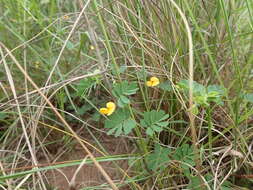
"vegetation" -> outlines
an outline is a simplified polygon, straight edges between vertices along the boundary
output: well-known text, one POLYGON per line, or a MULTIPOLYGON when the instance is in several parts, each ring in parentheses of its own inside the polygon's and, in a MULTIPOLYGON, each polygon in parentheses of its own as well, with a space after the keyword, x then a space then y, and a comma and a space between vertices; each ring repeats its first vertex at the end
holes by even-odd
POLYGON ((133 190, 190 189, 203 190, 252 189, 253 163, 252 147, 253 125, 253 90, 252 77, 253 51, 253 0, 211 0, 207 1, 169 0, 158 1, 152 0, 78 0, 74 1, 56 0, 1 0, 0 5, 0 88, 0 187, 5 190, 38 189, 61 189, 63 184, 64 189, 129 189, 133 190), (84 184, 79 184, 78 179, 83 167, 89 173, 88 166, 97 170, 92 176, 103 176, 102 183, 92 183, 87 178, 84 184), (70 177, 62 170, 75 167, 75 171, 70 177), (61 175, 60 179, 67 182, 53 182, 57 173, 61 175), (82 157, 75 157, 81 151, 82 157), (105 144, 109 140, 109 147, 105 144), (107 163, 114 172, 109 169, 107 163))

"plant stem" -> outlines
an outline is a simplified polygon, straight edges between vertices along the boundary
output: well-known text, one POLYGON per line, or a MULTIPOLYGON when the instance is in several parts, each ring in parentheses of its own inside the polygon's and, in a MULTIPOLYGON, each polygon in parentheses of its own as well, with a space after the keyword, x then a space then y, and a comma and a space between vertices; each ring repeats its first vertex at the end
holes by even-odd
POLYGON ((209 153, 211 157, 212 155, 212 144, 213 140, 212 135, 212 129, 213 127, 211 117, 211 110, 210 105, 207 109, 207 113, 208 127, 208 139, 209 153))

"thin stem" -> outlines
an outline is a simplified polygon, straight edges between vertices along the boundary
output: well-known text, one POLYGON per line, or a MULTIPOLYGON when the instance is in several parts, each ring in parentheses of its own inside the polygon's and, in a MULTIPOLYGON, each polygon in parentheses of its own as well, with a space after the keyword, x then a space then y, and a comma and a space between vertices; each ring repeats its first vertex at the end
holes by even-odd
POLYGON ((169 0, 172 4, 177 10, 181 17, 184 23, 187 33, 189 49, 189 114, 188 114, 189 116, 191 132, 192 142, 194 148, 194 152, 196 156, 196 158, 195 160, 197 168, 200 168, 198 160, 199 160, 197 154, 198 154, 197 139, 197 135, 195 127, 195 116, 192 109, 193 107, 193 84, 194 72, 193 68, 194 64, 193 55, 193 43, 191 31, 187 20, 186 17, 182 11, 179 7, 174 1, 175 0, 169 0))
POLYGON ((213 127, 211 119, 211 109, 209 105, 207 109, 207 114, 208 128, 208 139, 209 153, 211 157, 212 153, 212 144, 213 140, 212 135, 212 127, 213 127))

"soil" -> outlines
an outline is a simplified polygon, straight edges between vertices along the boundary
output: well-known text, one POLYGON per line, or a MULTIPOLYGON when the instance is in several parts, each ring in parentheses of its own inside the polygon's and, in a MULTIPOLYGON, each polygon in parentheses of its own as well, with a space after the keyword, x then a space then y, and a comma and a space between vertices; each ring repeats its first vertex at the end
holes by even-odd
MULTIPOLYGON (((76 176, 74 186, 70 187, 70 182, 79 165, 75 166, 66 167, 55 170, 49 171, 45 174, 47 182, 48 182, 50 189, 55 190, 76 190, 87 189, 84 187, 99 186, 103 184, 107 184, 107 182, 102 175, 98 170, 93 164, 88 164, 90 165, 85 165, 81 168, 76 176)), ((129 146, 124 139, 119 138, 115 138, 111 136, 104 135, 100 138, 100 142, 107 151, 109 155, 116 155, 125 154, 130 151, 129 146)), ((115 161, 114 163, 110 162, 100 162, 101 165, 113 181, 120 182, 122 179, 124 174, 122 174, 116 166, 115 163, 122 168, 125 172, 128 167, 128 161, 115 161)), ((77 145, 70 152, 63 155, 56 162, 63 161, 80 160, 84 159, 87 154, 77 145)), ((102 155, 95 151, 90 149, 95 157, 102 155)), ((118 189, 127 190, 128 188, 126 185, 118 189)), ((96 189, 103 189, 110 190, 109 186, 103 188, 99 187, 96 189)), ((40 163, 46 162, 40 159, 40 163)), ((89 140, 89 143, 96 144, 89 140)))

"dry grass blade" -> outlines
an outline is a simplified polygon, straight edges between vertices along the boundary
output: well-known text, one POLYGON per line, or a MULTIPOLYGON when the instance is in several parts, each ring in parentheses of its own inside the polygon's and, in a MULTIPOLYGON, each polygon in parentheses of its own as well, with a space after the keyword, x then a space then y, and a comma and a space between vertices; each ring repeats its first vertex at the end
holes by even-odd
POLYGON ((20 183, 16 186, 14 190, 19 190, 22 185, 27 181, 32 174, 28 174, 27 176, 22 179, 20 183))
MULTIPOLYGON (((17 97, 14 81, 12 77, 12 75, 8 66, 5 60, 3 52, 1 46, 0 48, 0 52, 3 59, 3 62, 5 70, 11 89, 12 92, 17 106, 18 116, 19 114, 19 119, 21 123, 21 125, 25 138, 28 148, 32 158, 32 161, 34 165, 38 165, 38 162, 33 150, 27 131, 25 122, 23 118, 17 97)), ((42 177, 40 172, 38 172, 38 176, 39 174, 41 181, 42 179, 42 177)), ((42 180, 42 184, 45 188, 45 186, 42 180)))
POLYGON ((78 173, 84 165, 87 159, 87 155, 82 161, 81 163, 76 170, 71 179, 69 183, 70 190, 75 189, 75 184, 76 178, 78 173))
POLYGON ((118 190, 117 186, 115 184, 106 172, 102 167, 97 161, 93 155, 78 136, 75 132, 66 121, 53 105, 44 94, 40 91, 39 87, 35 84, 28 74, 26 73, 22 67, 8 49, 8 48, 5 47, 4 44, 0 43, 0 44, 7 52, 16 65, 23 74, 31 84, 38 92, 40 95, 46 102, 51 108, 56 115, 58 116, 61 121, 69 130, 80 144, 85 151, 94 163, 95 165, 105 178, 113 189, 116 190, 118 190))
MULTIPOLYGON (((192 141, 195 151, 195 155, 199 154, 198 153, 197 140, 197 135, 194 122, 195 116, 192 109, 193 107, 193 86, 194 72, 193 65, 194 67, 193 52, 193 42, 192 37, 191 30, 188 23, 187 19, 185 15, 179 7, 173 0, 169 0, 177 10, 181 17, 184 23, 185 27, 187 31, 189 50, 189 114, 190 124, 192 136, 192 141)), ((198 158, 196 158, 196 165, 199 170, 200 168, 198 158)))
POLYGON ((81 18, 81 17, 86 9, 90 2, 90 0, 88 0, 82 9, 79 15, 74 24, 65 41, 57 58, 54 65, 51 70, 47 80, 45 84, 46 87, 50 81, 51 78, 58 64, 67 44, 75 30, 77 25, 79 22, 81 18))
MULTIPOLYGON (((91 77, 102 74, 106 71, 102 71, 97 73, 87 74, 83 75, 68 79, 62 81, 58 83, 56 83, 43 87, 39 89, 40 91, 44 91, 49 90, 60 85, 62 85, 57 89, 60 89, 67 85, 79 80, 86 78, 91 77)), ((36 90, 33 90, 29 92, 27 92, 27 94, 20 95, 16 98, 19 99, 20 99, 27 95, 31 95, 39 92, 38 91, 38 90, 34 89, 36 90)), ((9 99, 9 101, 5 101, 7 102, 1 104, 0 107, 1 108, 5 106, 11 105, 10 104, 14 101, 16 100, 14 99, 7 98, 9 99)), ((0 84, 1 86, 1 82, 0 84)))

